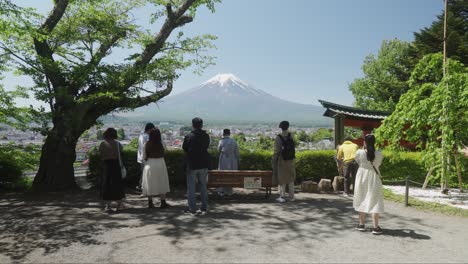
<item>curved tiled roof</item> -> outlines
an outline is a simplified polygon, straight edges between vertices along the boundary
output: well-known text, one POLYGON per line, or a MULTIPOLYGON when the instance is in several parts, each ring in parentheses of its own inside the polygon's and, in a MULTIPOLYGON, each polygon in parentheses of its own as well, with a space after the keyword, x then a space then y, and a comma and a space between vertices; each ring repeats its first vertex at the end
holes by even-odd
POLYGON ((328 108, 324 114, 324 116, 333 117, 337 114, 341 114, 349 116, 362 118, 369 119, 374 119, 383 120, 391 114, 390 112, 372 110, 368 110, 347 106, 341 105, 321 100, 318 100, 324 108, 328 108))

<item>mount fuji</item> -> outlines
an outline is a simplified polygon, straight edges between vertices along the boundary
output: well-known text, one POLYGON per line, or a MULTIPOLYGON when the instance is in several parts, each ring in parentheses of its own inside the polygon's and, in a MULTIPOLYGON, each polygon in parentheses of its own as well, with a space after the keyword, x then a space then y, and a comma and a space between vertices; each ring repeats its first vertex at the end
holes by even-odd
POLYGON ((163 99, 156 104, 152 104, 138 109, 133 113, 129 113, 133 118, 141 120, 176 121, 188 121, 197 115, 208 122, 227 123, 267 123, 285 120, 298 124, 317 125, 331 125, 331 120, 322 116, 324 109, 318 106, 296 103, 284 100, 269 94, 262 90, 253 87, 232 74, 219 74, 196 87, 179 94, 169 96, 163 99))

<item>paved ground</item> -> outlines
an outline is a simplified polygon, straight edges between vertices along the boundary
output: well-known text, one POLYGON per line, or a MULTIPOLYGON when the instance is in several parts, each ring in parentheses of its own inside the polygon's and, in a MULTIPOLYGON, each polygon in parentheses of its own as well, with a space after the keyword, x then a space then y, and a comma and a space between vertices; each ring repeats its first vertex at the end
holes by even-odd
POLYGON ((145 200, 133 195, 129 197, 130 210, 110 215, 104 213, 93 192, 82 193, 41 197, 9 194, 0 196, 0 263, 15 262, 166 262, 240 263, 331 262, 424 262, 468 262, 468 218, 447 217, 419 211, 388 202, 386 206, 387 211, 382 220, 385 235, 375 236, 368 232, 362 233, 352 229, 357 217, 351 207, 351 200, 337 195, 299 194, 295 203, 279 204, 263 200, 253 200, 213 201, 210 213, 202 218, 181 214, 184 204, 182 198, 170 200, 174 207, 166 210, 144 208, 145 200))

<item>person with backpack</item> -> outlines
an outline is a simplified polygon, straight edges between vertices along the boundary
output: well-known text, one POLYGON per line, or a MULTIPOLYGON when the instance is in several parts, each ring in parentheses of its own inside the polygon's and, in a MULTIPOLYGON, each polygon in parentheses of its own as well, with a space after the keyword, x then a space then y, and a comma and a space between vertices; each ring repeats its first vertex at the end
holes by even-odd
POLYGON ((279 186, 280 197, 276 199, 276 201, 282 203, 286 202, 285 198, 286 188, 288 186, 289 201, 294 201, 294 184, 296 176, 295 163, 295 144, 291 134, 288 130, 289 128, 289 121, 282 121, 279 125, 282 131, 281 134, 277 135, 275 142, 274 152, 272 166, 273 164, 273 180, 274 184, 277 182, 279 186))
POLYGON ((208 148, 210 143, 210 138, 206 131, 202 130, 203 126, 203 120, 197 117, 192 120, 193 131, 185 136, 182 147, 186 155, 187 165, 187 187, 188 209, 184 211, 193 215, 203 215, 207 213, 208 205, 208 195, 207 191, 208 171, 210 164, 210 157, 208 152, 208 148), (195 192, 197 182, 200 186, 201 204, 200 210, 197 210, 196 205, 196 199, 195 192))

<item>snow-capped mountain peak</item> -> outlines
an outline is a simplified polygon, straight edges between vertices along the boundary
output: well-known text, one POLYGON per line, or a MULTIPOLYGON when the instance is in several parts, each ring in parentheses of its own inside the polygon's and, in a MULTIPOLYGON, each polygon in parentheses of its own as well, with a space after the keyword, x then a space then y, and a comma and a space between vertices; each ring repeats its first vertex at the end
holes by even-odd
POLYGON ((239 78, 233 74, 229 73, 224 73, 226 74, 218 74, 213 77, 200 85, 208 85, 206 84, 223 86, 226 84, 233 83, 244 88, 248 87, 248 84, 243 81, 239 78))

